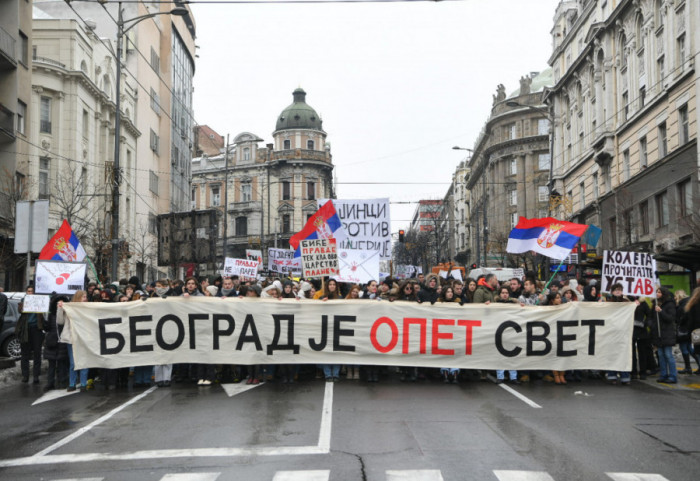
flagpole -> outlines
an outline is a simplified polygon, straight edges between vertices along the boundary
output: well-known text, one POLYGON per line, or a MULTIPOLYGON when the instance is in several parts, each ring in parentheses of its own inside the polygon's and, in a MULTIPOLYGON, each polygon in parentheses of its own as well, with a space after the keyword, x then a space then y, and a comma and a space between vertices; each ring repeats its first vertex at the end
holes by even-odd
POLYGON ((89 265, 95 277, 96 282, 99 284, 100 282, 100 280, 94 265, 88 255, 84 258, 87 259, 89 265))

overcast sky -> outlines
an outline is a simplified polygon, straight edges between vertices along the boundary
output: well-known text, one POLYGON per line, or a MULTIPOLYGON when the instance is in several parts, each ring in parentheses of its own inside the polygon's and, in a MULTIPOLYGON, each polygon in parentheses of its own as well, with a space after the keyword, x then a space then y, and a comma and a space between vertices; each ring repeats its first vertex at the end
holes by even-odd
POLYGON ((322 116, 335 166, 337 198, 364 198, 389 197, 392 202, 392 231, 408 226, 418 200, 443 198, 457 165, 467 153, 450 149, 455 145, 471 148, 489 114, 497 84, 504 83, 508 95, 519 87, 520 76, 545 69, 552 50, 550 32, 558 0, 466 0, 462 1, 331 4, 201 4, 193 6, 197 30, 198 58, 196 62, 194 105, 196 123, 208 125, 224 136, 249 131, 271 143, 277 115, 292 102, 292 90, 301 86, 307 93, 307 102, 322 116), (400 185, 382 185, 382 181, 405 183, 400 185))

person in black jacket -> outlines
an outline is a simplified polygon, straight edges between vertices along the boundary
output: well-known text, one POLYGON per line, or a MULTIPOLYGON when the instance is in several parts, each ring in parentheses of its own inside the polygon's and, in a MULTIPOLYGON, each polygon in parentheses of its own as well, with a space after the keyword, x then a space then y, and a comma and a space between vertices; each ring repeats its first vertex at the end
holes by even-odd
POLYGON ((2 332, 2 330, 4 322, 4 317, 7 309, 8 301, 7 296, 2 292, 0 292, 0 332, 2 332))
POLYGON ((441 290, 439 283, 438 276, 434 274, 429 274, 422 289, 418 292, 418 296, 417 298, 419 303, 429 302, 430 304, 434 304, 438 300, 441 290))
POLYGON ((691 331, 690 327, 691 321, 690 316, 686 307, 690 300, 684 290, 679 290, 675 292, 675 297, 677 304, 677 330, 678 332, 677 339, 682 355, 684 363, 684 369, 678 373, 688 375, 693 373, 690 360, 691 355, 699 367, 700 361, 691 341, 691 331))
MULTIPOLYGON (((685 307, 685 311, 689 321, 689 330, 692 336, 692 332, 697 329, 700 329, 700 287, 696 287, 692 293, 688 302, 685 307)), ((695 345, 694 347, 696 355, 700 345, 695 345)), ((696 375, 700 375, 700 368, 694 372, 696 375)), ((692 343, 692 338, 691 339, 691 345, 692 343)))
MULTIPOLYGON (((652 347, 649 324, 652 318, 652 313, 648 303, 643 299, 640 298, 634 313, 633 346, 632 352, 633 358, 632 377, 645 380, 648 372, 655 373, 656 369, 652 347)), ((636 300, 632 297, 631 300, 636 300)))
POLYGON ((677 373, 675 360, 673 354, 672 349, 676 342, 676 305, 675 300, 671 292, 666 287, 659 287, 656 292, 656 299, 653 306, 651 327, 653 343, 657 346, 657 352, 659 360, 660 373, 657 382, 668 383, 672 384, 677 382, 677 373))
POLYGON ((66 296, 56 296, 51 299, 49 307, 49 313, 44 327, 46 332, 45 337, 43 355, 44 359, 48 361, 47 384, 44 388, 45 391, 56 389, 67 389, 68 383, 69 361, 67 349, 67 344, 59 342, 60 336, 63 326, 58 326, 56 322, 57 307, 58 301, 69 302, 70 298, 66 296))

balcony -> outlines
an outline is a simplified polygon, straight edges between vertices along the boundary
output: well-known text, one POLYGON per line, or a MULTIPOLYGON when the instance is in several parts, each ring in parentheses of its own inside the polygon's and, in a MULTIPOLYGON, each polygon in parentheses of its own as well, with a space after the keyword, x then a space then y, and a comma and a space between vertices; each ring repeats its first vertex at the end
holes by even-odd
POLYGON ((324 151, 301 149, 292 149, 290 150, 285 150, 272 152, 271 156, 271 160, 313 160, 326 162, 330 162, 330 154, 324 151))
POLYGON ((0 143, 12 142, 16 139, 15 132, 15 113, 4 106, 5 105, 0 104, 0 143))
POLYGON ((44 57, 41 57, 34 55, 32 61, 33 59, 33 63, 41 64, 50 65, 58 67, 65 69, 66 68, 65 64, 64 64, 53 59, 48 58, 44 57))
POLYGON ((242 213, 247 212, 262 211, 262 203, 259 201, 246 201, 244 202, 237 202, 229 203, 228 211, 231 213, 242 213))
POLYGON ((16 52, 16 39, 6 31, 0 27, 0 70, 6 70, 15 69, 17 65, 16 52))

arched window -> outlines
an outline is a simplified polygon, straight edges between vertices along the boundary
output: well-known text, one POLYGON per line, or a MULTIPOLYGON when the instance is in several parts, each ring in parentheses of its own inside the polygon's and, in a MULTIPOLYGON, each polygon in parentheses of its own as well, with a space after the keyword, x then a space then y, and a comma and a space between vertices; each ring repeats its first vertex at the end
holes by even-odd
POLYGON ((655 0, 654 5, 654 20, 655 28, 658 29, 664 25, 664 13, 663 0, 655 0))
POLYGON ((628 64, 628 59, 626 46, 627 42, 626 36, 622 33, 619 40, 618 50, 620 54, 620 65, 622 69, 626 69, 628 64))
POLYGON ((315 144, 314 140, 307 140, 307 149, 310 150, 314 150, 315 146, 315 144))
POLYGON ((243 149, 243 160, 245 161, 249 161, 251 157, 250 147, 247 147, 243 149))
POLYGON ((82 60, 80 66, 80 70, 87 75, 88 71, 87 62, 86 64, 85 60, 82 60))

